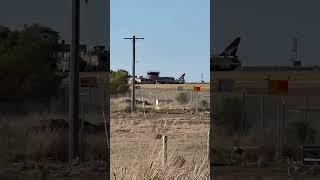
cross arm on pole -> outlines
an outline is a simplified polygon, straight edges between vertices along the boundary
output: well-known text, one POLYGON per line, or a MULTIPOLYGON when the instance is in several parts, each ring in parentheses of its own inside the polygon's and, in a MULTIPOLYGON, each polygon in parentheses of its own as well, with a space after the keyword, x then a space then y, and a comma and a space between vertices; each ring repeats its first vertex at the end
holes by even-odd
POLYGON ((131 39, 129 40, 136 39, 142 39, 143 40, 145 38, 123 38, 126 39, 131 39))

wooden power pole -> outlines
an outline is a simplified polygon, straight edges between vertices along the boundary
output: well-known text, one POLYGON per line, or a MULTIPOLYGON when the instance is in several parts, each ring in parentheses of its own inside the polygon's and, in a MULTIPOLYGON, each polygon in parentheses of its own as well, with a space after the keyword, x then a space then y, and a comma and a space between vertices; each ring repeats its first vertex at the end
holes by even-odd
POLYGON ((134 112, 135 110, 135 44, 137 39, 145 39, 143 38, 138 38, 134 36, 131 38, 123 38, 125 39, 129 39, 133 41, 133 56, 132 71, 132 78, 131 85, 132 83, 131 99, 131 112, 134 112))
POLYGON ((80 36, 80 0, 72 0, 72 44, 71 53, 70 76, 70 85, 69 118, 69 162, 79 157, 79 96, 79 90, 80 86, 79 71, 80 56, 79 51, 80 46, 79 42, 80 36))

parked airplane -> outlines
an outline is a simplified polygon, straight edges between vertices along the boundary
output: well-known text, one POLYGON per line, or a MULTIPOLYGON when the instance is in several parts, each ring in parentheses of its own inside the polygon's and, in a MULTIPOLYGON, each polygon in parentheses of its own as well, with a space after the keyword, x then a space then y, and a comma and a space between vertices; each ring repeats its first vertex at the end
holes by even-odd
POLYGON ((184 76, 185 78, 185 73, 184 73, 177 79, 176 78, 174 82, 176 83, 174 84, 184 84, 185 83, 184 76))
MULTIPOLYGON (((185 82, 185 73, 177 79, 176 79, 173 77, 161 77, 159 76, 160 72, 148 72, 147 74, 148 76, 146 78, 142 76, 138 76, 140 77, 136 78, 136 82, 140 84, 174 84, 184 84, 185 82)), ((131 81, 130 79, 129 81, 131 81)))
POLYGON ((238 58, 237 54, 238 48, 241 38, 239 37, 235 38, 232 43, 228 45, 226 49, 221 53, 217 56, 215 56, 211 57, 211 70, 214 71, 226 71, 233 70, 237 69, 241 67, 241 63, 238 58))

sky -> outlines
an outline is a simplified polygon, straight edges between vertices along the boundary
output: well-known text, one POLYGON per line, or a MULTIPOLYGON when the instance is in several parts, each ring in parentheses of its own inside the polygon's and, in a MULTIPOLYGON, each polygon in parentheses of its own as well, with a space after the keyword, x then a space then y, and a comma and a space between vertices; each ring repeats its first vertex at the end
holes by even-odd
POLYGON ((213 0, 211 4, 211 31, 211 54, 219 54, 235 37, 240 36, 242 37, 238 51, 238 55, 245 65, 289 65, 289 59, 291 56, 291 37, 295 36, 299 37, 300 56, 303 64, 308 65, 319 65, 320 60, 318 53, 320 49, 319 43, 320 41, 320 24, 318 19, 320 16, 319 6, 320 8, 320 1, 316 0, 300 1, 302 0, 265 0, 261 1, 253 0, 213 0))
MULTIPOLYGON (((2 0, 0 8, 0 25, 4 25, 14 29, 21 29, 26 24, 38 23, 45 26, 49 26, 56 31, 60 32, 60 36, 69 44, 71 40, 72 24, 71 25, 72 6, 72 0, 2 0)), ((90 46, 103 45, 109 44, 110 14, 109 12, 110 8, 109 0, 89 0, 88 4, 85 4, 85 0, 80 0, 81 4, 81 32, 81 43, 86 44, 90 46)))
MULTIPOLYGON (((106 0, 89 0, 88 4, 84 4, 85 0, 81 0, 81 43, 93 46, 104 44, 110 40, 111 67, 113 70, 120 69, 125 69, 131 72, 132 58, 132 45, 129 40, 124 40, 123 37, 130 37, 135 35, 146 39, 137 42, 136 51, 136 57, 137 61, 136 68, 137 75, 145 75, 148 70, 159 70, 161 76, 172 76, 177 77, 186 72, 186 81, 201 81, 201 73, 203 73, 204 80, 209 81, 209 61, 210 49, 209 26, 210 11, 209 0, 203 0, 199 1, 191 0, 165 0, 161 1, 139 0, 110 0, 111 14, 107 18, 106 5, 106 0), (108 27, 111 31, 111 40, 108 36, 108 27), (109 17, 112 22, 107 21, 109 17)), ((50 27, 59 32, 62 38, 69 42, 71 41, 71 0, 5 0, 0 7, 0 24, 8 26, 15 29, 22 28, 24 24, 37 23, 50 27)))
MULTIPOLYGON (((162 76, 172 76, 177 77, 185 72, 187 81, 200 81, 202 72, 205 80, 209 80, 209 54, 219 54, 237 35, 242 37, 238 54, 245 65, 269 64, 285 65, 289 64, 291 42, 289 38, 293 35, 299 35, 301 41, 300 45, 302 61, 307 65, 319 64, 320 22, 318 24, 320 1, 316 0, 303 1, 299 0, 264 0, 260 1, 254 0, 211 0, 211 4, 208 0, 165 0, 161 1, 141 0, 111 0, 110 5, 111 10, 109 18, 107 11, 106 0, 90 0, 87 5, 81 0, 81 43, 92 45, 100 45, 110 41, 111 69, 128 69, 131 73, 132 49, 131 41, 122 39, 134 35, 146 38, 137 42, 136 53, 137 62, 136 66, 138 75, 145 75, 148 70, 159 70, 162 76)), ((15 28, 21 28, 24 24, 37 23, 48 26, 59 32, 62 38, 69 42, 71 38, 71 0, 3 0, 0 9, 0 24, 15 28)))
POLYGON ((140 75, 145 76, 147 71, 160 71, 160 76, 169 76, 177 78, 184 73, 186 73, 186 81, 192 82, 196 81, 200 82, 202 73, 204 81, 209 81, 210 33, 210 0, 204 0, 199 1, 191 0, 164 0, 160 1, 140 0, 111 0, 111 36, 110 45, 111 69, 124 69, 132 73, 132 41, 122 39, 134 36, 146 38, 143 40, 137 40, 136 45, 136 75, 140 75))

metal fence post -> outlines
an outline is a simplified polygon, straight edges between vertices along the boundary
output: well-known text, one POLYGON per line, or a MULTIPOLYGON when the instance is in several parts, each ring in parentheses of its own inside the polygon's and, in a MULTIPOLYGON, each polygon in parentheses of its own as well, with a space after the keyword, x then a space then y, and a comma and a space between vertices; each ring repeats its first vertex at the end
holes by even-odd
POLYGON ((262 129, 263 127, 263 109, 264 107, 263 105, 264 101, 263 103, 264 98, 263 95, 261 95, 260 100, 260 124, 262 129))
POLYGON ((167 162, 167 136, 163 135, 162 136, 162 162, 163 168, 164 170, 167 162))

